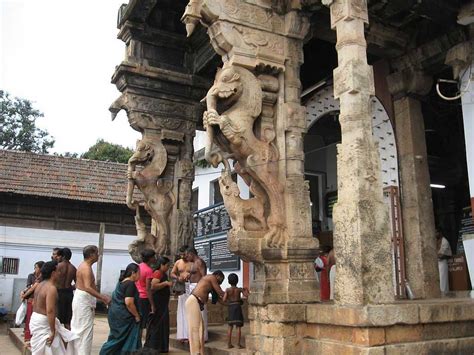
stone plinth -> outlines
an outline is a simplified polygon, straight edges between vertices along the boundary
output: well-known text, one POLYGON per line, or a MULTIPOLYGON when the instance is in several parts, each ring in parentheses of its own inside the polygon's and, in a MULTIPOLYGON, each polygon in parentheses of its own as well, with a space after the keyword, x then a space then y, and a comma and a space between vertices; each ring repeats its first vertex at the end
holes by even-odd
POLYGON ((260 353, 265 354, 283 353, 288 354, 442 354, 450 353, 467 354, 474 352, 474 300, 466 298, 444 298, 435 300, 419 301, 405 301, 388 304, 359 306, 343 306, 331 304, 298 304, 272 305, 265 307, 253 307, 249 312, 251 332, 246 338, 248 348, 260 349, 260 353))

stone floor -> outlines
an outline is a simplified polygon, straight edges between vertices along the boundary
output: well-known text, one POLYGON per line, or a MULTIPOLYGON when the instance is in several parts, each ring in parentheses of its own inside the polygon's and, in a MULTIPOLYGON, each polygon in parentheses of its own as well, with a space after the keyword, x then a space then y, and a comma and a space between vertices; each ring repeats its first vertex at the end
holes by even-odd
MULTIPOLYGON (((96 315, 95 321, 93 342, 92 353, 91 355, 95 355, 99 354, 100 349, 102 345, 106 340, 108 335, 109 329, 106 316, 104 315, 96 315)), ((22 352, 16 347, 14 343, 9 336, 7 326, 5 322, 0 325, 0 355, 22 355, 22 352)), ((174 348, 170 348, 170 354, 181 355, 189 353, 187 351, 179 350, 174 348)), ((13 328, 14 334, 17 339, 21 337, 22 329, 18 328, 13 328)), ((29 355, 29 352, 25 353, 29 355)))
MULTIPOLYGON (((206 344, 206 353, 209 355, 246 354, 246 349, 227 349, 227 325, 211 325, 209 328, 209 340, 206 344)), ((8 333, 8 329, 5 322, 0 325, 0 355, 23 355, 19 348, 22 348, 22 328, 13 328, 9 331, 13 334, 9 337, 8 333), (19 343, 17 348, 13 340, 14 340, 19 343)), ((92 355, 98 354, 102 345, 106 340, 109 330, 107 319, 105 315, 97 314, 95 320, 93 345, 92 350, 92 355)), ((180 355, 183 354, 189 354, 187 344, 183 344, 177 341, 173 329, 170 338, 170 354, 180 355)), ((245 345, 245 336, 248 332, 248 323, 243 328, 242 332, 243 336, 243 342, 245 345)), ((23 354, 30 354, 30 352, 24 352, 23 354)), ((234 345, 236 343, 234 334, 234 345)))

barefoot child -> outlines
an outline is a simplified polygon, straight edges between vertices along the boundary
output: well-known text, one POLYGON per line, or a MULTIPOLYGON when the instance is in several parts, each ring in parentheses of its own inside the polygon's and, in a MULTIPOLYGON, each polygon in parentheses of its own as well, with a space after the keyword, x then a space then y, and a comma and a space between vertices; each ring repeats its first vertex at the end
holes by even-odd
POLYGON ((239 348, 243 348, 241 341, 241 328, 243 325, 244 318, 243 320, 241 292, 245 298, 248 297, 249 292, 247 288, 240 288, 236 286, 238 282, 238 277, 235 273, 231 273, 228 277, 228 281, 231 287, 226 289, 223 301, 228 303, 228 348, 233 348, 232 341, 232 334, 233 326, 236 326, 238 330, 238 344, 239 348))

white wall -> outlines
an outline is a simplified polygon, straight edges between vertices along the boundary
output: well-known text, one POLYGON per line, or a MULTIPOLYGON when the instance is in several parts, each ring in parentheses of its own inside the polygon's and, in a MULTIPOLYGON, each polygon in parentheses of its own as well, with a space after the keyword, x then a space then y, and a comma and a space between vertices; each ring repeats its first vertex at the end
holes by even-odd
MULTIPOLYGON (((82 248, 88 244, 98 245, 98 233, 77 232, 4 226, 0 225, 0 255, 4 257, 20 258, 18 275, 10 275, 0 274, 0 306, 10 310, 12 303, 12 297, 18 297, 13 294, 13 281, 18 278, 26 279, 28 274, 32 272, 34 263, 38 261, 50 261, 53 247, 69 247, 73 254, 71 262, 77 267, 82 260, 82 248)), ((129 244, 136 236, 109 234, 105 233, 104 240, 104 250, 102 280, 102 293, 111 294, 115 288, 121 270, 126 268, 129 263, 133 261, 127 251, 129 244)))

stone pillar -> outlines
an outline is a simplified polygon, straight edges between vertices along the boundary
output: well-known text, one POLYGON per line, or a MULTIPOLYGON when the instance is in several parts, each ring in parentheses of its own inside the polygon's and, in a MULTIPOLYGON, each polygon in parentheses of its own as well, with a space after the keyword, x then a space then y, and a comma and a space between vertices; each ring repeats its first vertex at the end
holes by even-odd
POLYGON ((390 75, 387 80, 394 100, 395 126, 399 161, 402 222, 403 220, 406 277, 416 298, 434 298, 440 295, 433 207, 426 144, 424 123, 420 101, 409 94, 426 95, 432 87, 432 79, 421 72, 410 68, 390 75))
POLYGON ((194 179, 193 150, 193 138, 195 134, 196 126, 202 115, 203 107, 199 102, 205 94, 211 83, 207 80, 193 74, 189 63, 193 62, 187 50, 188 46, 185 34, 180 29, 180 15, 172 7, 168 8, 164 5, 157 8, 154 1, 131 2, 120 9, 119 16, 119 38, 125 42, 126 48, 125 58, 116 69, 112 81, 123 94, 110 107, 113 117, 123 108, 127 113, 129 122, 132 128, 142 133, 142 139, 137 145, 137 149, 129 162, 129 186, 127 200, 127 205, 137 211, 136 221, 138 238, 128 248, 134 260, 139 261, 139 251, 145 248, 152 248, 159 254, 174 257, 179 247, 185 244, 193 245, 193 223, 191 207, 192 184, 194 179), (151 228, 145 224, 143 216, 144 210, 151 216, 151 228))
POLYGON ((383 192, 380 171, 380 160, 378 151, 372 136, 371 116, 369 101, 374 92, 373 69, 367 63, 364 24, 368 22, 367 1, 345 0, 330 1, 331 26, 337 33, 338 66, 334 71, 334 96, 340 100, 340 113, 339 120, 341 125, 342 141, 338 146, 338 201, 334 208, 334 247, 337 260, 337 272, 335 288, 335 302, 340 305, 361 305, 393 302, 394 297, 392 259, 388 212, 383 200, 383 192))
POLYGON ((305 320, 305 304, 317 302, 319 296, 312 263, 317 245, 311 234, 309 188, 304 179, 303 134, 306 130, 305 109, 300 104, 299 68, 303 61, 302 45, 309 23, 299 10, 297 2, 276 6, 271 1, 215 0, 191 0, 182 18, 190 35, 198 23, 205 25, 214 49, 221 55, 224 63, 206 97, 207 107, 203 120, 208 136, 206 158, 215 166, 223 162, 224 169, 219 181, 224 203, 232 222, 232 228, 228 234, 229 249, 247 261, 255 262, 249 302, 250 333, 246 338, 248 352, 258 354, 287 354, 301 352, 304 334, 299 331, 305 320), (235 169, 247 183, 254 197, 246 200, 242 199, 238 187, 231 179, 229 158, 233 160, 235 169))

